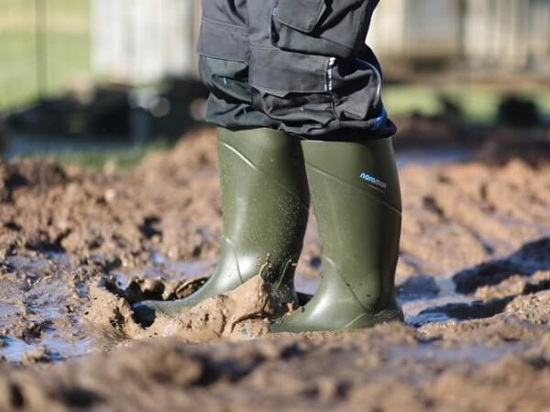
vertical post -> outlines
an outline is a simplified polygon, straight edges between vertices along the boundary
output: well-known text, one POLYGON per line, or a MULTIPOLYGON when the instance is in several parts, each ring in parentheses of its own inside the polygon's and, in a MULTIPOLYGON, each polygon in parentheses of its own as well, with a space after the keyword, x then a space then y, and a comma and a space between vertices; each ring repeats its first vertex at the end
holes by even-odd
POLYGON ((46 13, 46 0, 35 0, 35 26, 36 58, 36 74, 38 93, 41 100, 46 95, 47 89, 47 50, 46 27, 47 16, 46 13))
MULTIPOLYGON (((193 42, 194 46, 193 50, 195 50, 199 35, 201 22, 202 12, 202 6, 200 0, 195 0, 193 3, 193 42)), ((193 72, 194 77, 199 78, 198 63, 199 61, 197 53, 193 53, 193 69, 192 74, 193 72)))
POLYGON ((464 66, 465 62, 466 54, 466 41, 467 31, 466 29, 468 13, 468 7, 467 0, 458 0, 458 27, 457 38, 458 48, 458 57, 460 64, 464 66))
POLYGON ((413 45, 411 40, 412 36, 411 20, 411 13, 410 8, 415 6, 411 6, 410 2, 404 2, 402 7, 402 11, 404 16, 403 21, 403 28, 402 32, 403 36, 402 45, 401 44, 403 53, 401 57, 409 60, 411 56, 410 49, 413 45))
POLYGON ((518 16, 517 23, 516 46, 517 51, 515 56, 516 68, 519 69, 524 70, 528 68, 530 61, 529 42, 531 35, 531 27, 529 23, 529 12, 532 7, 532 2, 528 0, 516 2, 518 16))

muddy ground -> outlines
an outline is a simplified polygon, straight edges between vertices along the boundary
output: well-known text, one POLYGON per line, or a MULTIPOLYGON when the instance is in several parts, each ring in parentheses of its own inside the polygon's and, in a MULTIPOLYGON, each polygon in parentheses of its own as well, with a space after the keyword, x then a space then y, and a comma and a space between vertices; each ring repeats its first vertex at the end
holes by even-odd
MULTIPOLYGON (((221 216, 214 133, 207 129, 186 138, 172 150, 149 157, 128 174, 89 173, 43 160, 16 160, 0 164, 0 410, 209 410, 228 410, 489 411, 550 411, 550 156, 548 131, 496 130, 475 135, 457 149, 462 130, 445 125, 430 135, 422 123, 404 128, 402 141, 398 142, 404 205, 404 222, 397 278, 399 297, 405 312, 407 324, 384 324, 369 330, 341 333, 263 336, 265 320, 274 310, 267 286, 256 280, 229 294, 206 302, 178 319, 164 319, 152 328, 145 329, 133 321, 129 303, 146 298, 170 299, 187 295, 200 285, 215 263, 221 231, 221 216), (432 149, 439 133, 450 135, 444 151, 432 149), (424 138, 419 146, 409 139, 416 133, 424 138)), ((320 247, 312 214, 296 282, 302 293, 314 293, 320 270, 320 247)))

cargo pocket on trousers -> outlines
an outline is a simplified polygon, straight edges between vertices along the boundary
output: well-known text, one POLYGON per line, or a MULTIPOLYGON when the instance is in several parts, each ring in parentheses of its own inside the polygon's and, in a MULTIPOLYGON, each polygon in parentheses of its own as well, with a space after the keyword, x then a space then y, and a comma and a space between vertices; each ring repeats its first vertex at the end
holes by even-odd
POLYGON ((340 0, 331 2, 329 7, 329 0, 278 0, 273 10, 271 29, 271 41, 273 45, 284 50, 344 58, 350 58, 361 44, 364 44, 371 17, 378 0, 340 0))
POLYGON ((293 29, 306 33, 311 33, 321 18, 326 8, 325 0, 279 0, 274 11, 274 16, 276 20, 293 29))
POLYGON ((321 56, 283 51, 277 48, 251 44, 251 55, 249 81, 252 88, 252 104, 254 108, 280 123, 280 128, 284 131, 304 136, 308 136, 322 131, 332 119, 331 104, 331 98, 327 92, 326 71, 329 58, 321 56))
POLYGON ((197 51, 202 55, 222 59, 244 61, 248 61, 249 57, 248 46, 248 19, 247 0, 202 0, 202 15, 200 27, 199 36, 197 43, 197 51))
POLYGON ((379 67, 369 61, 358 59, 342 60, 334 59, 328 69, 329 89, 333 103, 334 115, 341 127, 363 128, 374 132, 386 122, 386 114, 381 99, 382 77, 379 67))
POLYGON ((212 94, 225 101, 233 103, 237 102, 244 103, 250 102, 250 86, 248 82, 248 64, 244 62, 227 60, 208 57, 203 55, 199 55, 199 74, 203 83, 212 94))

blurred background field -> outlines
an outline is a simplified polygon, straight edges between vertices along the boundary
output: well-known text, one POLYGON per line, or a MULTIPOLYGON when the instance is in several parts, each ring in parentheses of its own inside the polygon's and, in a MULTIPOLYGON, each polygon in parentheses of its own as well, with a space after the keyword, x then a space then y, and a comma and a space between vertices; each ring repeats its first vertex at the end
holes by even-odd
MULTIPOLYGON (((129 304, 139 300, 181 297, 215 265, 224 236, 216 134, 203 120, 207 92, 198 79, 195 47, 200 16, 199 0, 0 0, 0 389, 0 411, 93 410, 370 411, 528 411, 547 410, 550 371, 550 0, 381 0, 367 40, 381 60, 385 71, 384 102, 399 131, 394 141, 403 197, 403 222, 396 276, 398 300, 403 304, 406 325, 383 325, 365 331, 232 342, 221 340, 204 346, 184 339, 191 323, 183 323, 168 332, 180 335, 172 341, 136 342, 130 329, 135 325, 129 304)), ((302 292, 313 293, 317 287, 323 259, 315 218, 312 212, 297 271, 296 286, 302 292)), ((196 311, 192 317, 206 322, 205 334, 217 340, 232 319, 252 321, 265 314, 237 316, 196 311)))
POLYGON ((90 63, 91 37, 90 0, 49 0, 45 1, 23 0, 1 0, 0 5, 0 56, 1 60, 0 77, 0 110, 12 111, 29 104, 41 96, 54 95, 75 86, 77 82, 88 83, 93 79, 90 63))
MULTIPOLYGON (((194 50, 200 18, 200 2, 194 0, 0 0, 0 132, 4 157, 35 155, 54 155, 65 161, 95 166, 119 158, 121 164, 129 164, 157 148, 166 146, 194 128, 200 127, 207 93, 198 80, 196 55, 194 50)), ((386 76, 384 99, 389 114, 398 121, 414 117, 450 116, 466 125, 481 127, 503 123, 511 125, 547 128, 550 120, 550 0, 384 0, 377 10, 368 40, 382 61, 386 76)))

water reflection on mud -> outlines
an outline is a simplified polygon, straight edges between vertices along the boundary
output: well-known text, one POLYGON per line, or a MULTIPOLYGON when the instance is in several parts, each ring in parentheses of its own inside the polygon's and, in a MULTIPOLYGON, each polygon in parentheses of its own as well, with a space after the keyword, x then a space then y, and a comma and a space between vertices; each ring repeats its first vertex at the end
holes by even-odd
MULTIPOLYGON (((90 306, 87 288, 91 277, 79 278, 74 276, 76 268, 70 256, 62 254, 50 254, 46 259, 13 257, 7 260, 11 272, 0 277, 3 300, 0 304, 0 353, 10 362, 54 362, 82 356, 97 350, 111 349, 124 342, 121 337, 102 333, 93 329, 83 321, 83 314, 90 306)), ((477 301, 473 295, 457 293, 452 279, 448 276, 436 277, 416 274, 398 286, 398 298, 404 308, 406 324, 417 327, 433 323, 486 317, 482 309, 476 310, 477 301)), ((197 278, 208 274, 215 264, 215 260, 173 261, 154 254, 151 265, 141 268, 113 270, 111 275, 120 289, 124 290, 137 279, 153 280, 163 282, 197 278)), ((450 353, 435 347, 421 345, 405 351, 395 350, 396 356, 410 356, 418 358, 431 357, 444 358, 449 357, 485 358, 490 359, 518 349, 517 345, 513 347, 504 347, 487 357, 486 349, 474 346, 450 353)), ((318 287, 319 279, 297 275, 295 282, 298 291, 306 295, 312 295, 318 287)))

